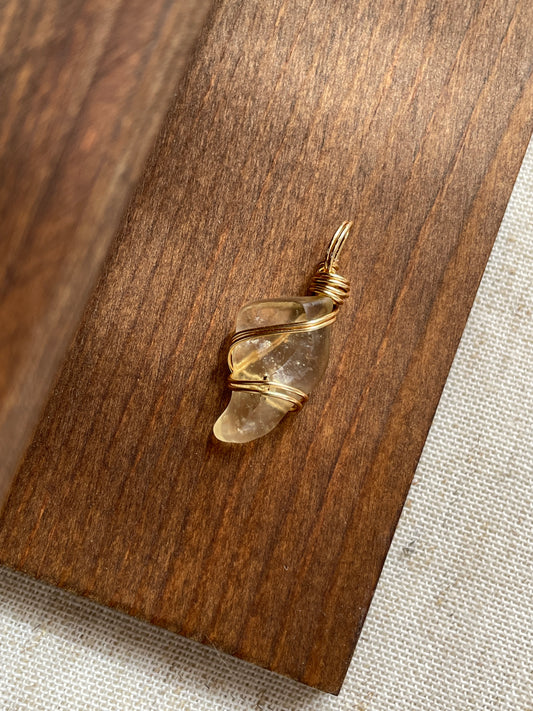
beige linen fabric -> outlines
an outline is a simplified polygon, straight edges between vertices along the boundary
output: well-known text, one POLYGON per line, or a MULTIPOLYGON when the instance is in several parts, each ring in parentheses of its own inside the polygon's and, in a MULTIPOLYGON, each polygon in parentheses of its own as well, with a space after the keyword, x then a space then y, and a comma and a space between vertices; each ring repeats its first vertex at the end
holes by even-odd
POLYGON ((0 709, 38 711, 195 710, 421 711, 533 711, 533 157, 530 145, 432 427, 364 629, 340 697, 324 694, 69 594, 5 569, 0 569, 0 709))

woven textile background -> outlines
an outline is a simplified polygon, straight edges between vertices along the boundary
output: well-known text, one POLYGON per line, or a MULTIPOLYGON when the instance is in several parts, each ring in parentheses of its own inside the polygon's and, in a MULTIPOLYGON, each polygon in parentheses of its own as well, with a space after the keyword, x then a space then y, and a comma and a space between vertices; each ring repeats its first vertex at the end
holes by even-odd
POLYGON ((49 586, 0 567, 0 709, 38 711, 176 710, 313 711, 470 711, 533 711, 533 143, 528 150, 433 424, 365 626, 340 697, 329 696, 49 586))

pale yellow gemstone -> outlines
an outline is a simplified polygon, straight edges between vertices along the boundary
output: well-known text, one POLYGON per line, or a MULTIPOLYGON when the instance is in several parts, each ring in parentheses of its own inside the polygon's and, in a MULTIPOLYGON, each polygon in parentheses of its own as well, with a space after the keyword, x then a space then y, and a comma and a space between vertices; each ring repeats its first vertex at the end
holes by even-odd
MULTIPOLYGON (((330 326, 315 331, 287 334, 280 334, 246 340, 237 344, 233 353, 234 375, 242 379, 259 381, 268 380, 292 386, 308 394, 318 383, 326 368, 329 355, 329 336, 330 326)), ((223 442, 242 443, 256 439, 270 432, 291 408, 290 403, 274 397, 252 392, 234 391, 229 405, 216 422, 213 429, 215 436, 223 442)), ((306 297, 285 297, 247 304, 238 313, 236 327, 237 332, 251 328, 307 321, 330 313, 333 308, 333 301, 327 296, 310 296, 306 297)))

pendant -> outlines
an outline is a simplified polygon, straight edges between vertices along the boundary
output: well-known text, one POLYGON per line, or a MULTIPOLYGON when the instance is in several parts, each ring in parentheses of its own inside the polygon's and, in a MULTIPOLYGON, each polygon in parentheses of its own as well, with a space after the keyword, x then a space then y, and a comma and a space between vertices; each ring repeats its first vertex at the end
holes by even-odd
POLYGON ((324 374, 329 356, 330 327, 336 319, 338 308, 348 295, 350 289, 348 280, 336 273, 339 253, 349 233, 352 223, 344 222, 332 238, 325 257, 311 280, 307 296, 284 297, 252 302, 246 305, 238 312, 235 332, 232 338, 228 354, 229 377, 228 386, 233 392, 228 406, 217 420, 213 428, 214 435, 222 442, 245 443, 263 436, 272 430, 288 412, 300 410, 324 374))

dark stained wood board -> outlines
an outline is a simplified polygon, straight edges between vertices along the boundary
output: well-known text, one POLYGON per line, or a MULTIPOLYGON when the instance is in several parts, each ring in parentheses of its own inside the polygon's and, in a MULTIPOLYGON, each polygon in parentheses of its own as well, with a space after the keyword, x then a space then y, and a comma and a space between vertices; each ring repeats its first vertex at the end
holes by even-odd
POLYGON ((215 6, 123 224, 14 484, 0 524, 1 562, 318 688, 337 694, 345 675, 451 363, 532 129, 533 6, 529 0, 301 3, 276 1, 259 5, 222 0, 215 6), (356 221, 341 261, 354 289, 333 327, 330 363, 326 376, 300 414, 289 416, 269 436, 244 446, 222 445, 211 434, 212 424, 227 402, 225 357, 236 313, 248 300, 303 292, 337 224, 350 217, 356 221))
POLYGON ((83 310, 133 188, 167 110, 173 90, 204 20, 209 3, 205 0, 129 0, 61 0, 53 2, 7 0, 0 10, 0 502, 5 494, 47 398, 51 383, 82 316, 83 310))

